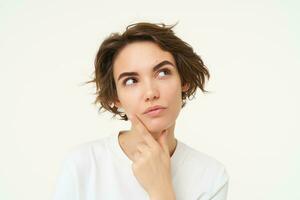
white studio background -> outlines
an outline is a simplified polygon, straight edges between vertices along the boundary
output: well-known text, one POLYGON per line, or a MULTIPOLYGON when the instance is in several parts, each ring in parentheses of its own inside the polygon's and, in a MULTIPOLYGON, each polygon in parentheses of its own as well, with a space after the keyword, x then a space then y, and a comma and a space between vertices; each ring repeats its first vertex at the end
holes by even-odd
POLYGON ((189 101, 177 120, 176 137, 195 148, 216 158, 226 166, 230 176, 228 200, 280 200, 284 199, 295 200, 300 199, 299 181, 300 175, 299 113, 300 109, 299 55, 300 50, 299 3, 295 1, 270 1, 266 0, 242 1, 130 1, 44 1, 0 0, 0 86, 1 92, 0 117, 1 121, 0 132, 0 200, 30 200, 51 199, 63 159, 72 148, 82 143, 104 137, 117 130, 129 127, 129 123, 112 119, 110 113, 98 114, 97 107, 93 105, 95 88, 91 85, 80 85, 91 78, 94 58, 101 41, 112 32, 121 32, 131 23, 142 21, 171 24, 180 21, 174 30, 177 35, 190 44, 203 59, 212 74, 206 89, 212 92, 206 95, 198 91, 195 99, 189 101))

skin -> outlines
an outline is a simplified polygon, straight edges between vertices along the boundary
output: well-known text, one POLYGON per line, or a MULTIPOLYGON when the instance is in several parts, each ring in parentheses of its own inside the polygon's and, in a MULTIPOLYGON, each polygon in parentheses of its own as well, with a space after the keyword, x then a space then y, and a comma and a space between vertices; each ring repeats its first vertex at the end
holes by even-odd
POLYGON ((132 168, 135 176, 139 182, 147 192, 151 199, 175 199, 171 178, 170 159, 176 147, 177 141, 174 136, 175 123, 181 109, 182 101, 181 92, 188 89, 187 85, 182 86, 174 58, 170 52, 164 51, 155 43, 147 41, 140 41, 126 45, 119 53, 113 63, 113 73, 117 91, 118 100, 113 103, 118 107, 123 108, 131 123, 131 129, 127 131, 121 131, 119 137, 119 143, 126 154, 133 162, 132 168), (166 107, 160 115, 153 117, 143 113, 149 106, 160 105, 166 107), (124 77, 118 80, 119 75, 124 72, 136 72, 137 75, 124 77), (154 72, 152 67, 163 61, 168 61, 172 64, 165 64, 154 72))

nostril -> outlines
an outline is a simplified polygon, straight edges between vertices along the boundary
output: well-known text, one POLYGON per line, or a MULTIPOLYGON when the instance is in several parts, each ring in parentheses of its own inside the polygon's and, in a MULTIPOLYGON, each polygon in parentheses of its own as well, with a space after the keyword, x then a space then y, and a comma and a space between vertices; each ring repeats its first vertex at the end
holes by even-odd
POLYGON ((145 98, 149 101, 151 99, 158 99, 158 97, 156 96, 152 97, 145 98))

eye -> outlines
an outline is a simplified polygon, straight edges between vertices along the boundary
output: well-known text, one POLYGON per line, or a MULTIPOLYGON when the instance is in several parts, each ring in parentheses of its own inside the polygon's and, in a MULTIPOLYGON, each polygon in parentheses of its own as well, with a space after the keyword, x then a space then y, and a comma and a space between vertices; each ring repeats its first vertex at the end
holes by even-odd
POLYGON ((123 81, 123 85, 125 85, 125 86, 133 84, 134 80, 135 82, 136 80, 137 79, 130 77, 128 78, 127 78, 123 81))
POLYGON ((162 74, 163 71, 166 75, 168 75, 170 74, 170 70, 168 69, 163 69, 159 71, 159 74, 162 74))

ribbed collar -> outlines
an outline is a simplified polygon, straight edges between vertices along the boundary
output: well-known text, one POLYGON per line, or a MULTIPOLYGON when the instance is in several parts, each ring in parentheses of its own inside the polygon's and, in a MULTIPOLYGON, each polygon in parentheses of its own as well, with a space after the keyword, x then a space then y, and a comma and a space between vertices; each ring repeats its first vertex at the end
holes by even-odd
MULTIPOLYGON (((133 162, 134 161, 130 160, 121 147, 118 139, 120 132, 116 131, 117 132, 113 132, 110 136, 110 141, 112 149, 112 150, 122 162, 131 167, 131 166, 133 162)), ((177 144, 174 152, 170 159, 171 161, 172 176, 174 177, 176 171, 178 167, 183 160, 185 156, 185 151, 184 144, 180 141, 177 138, 177 144)))

